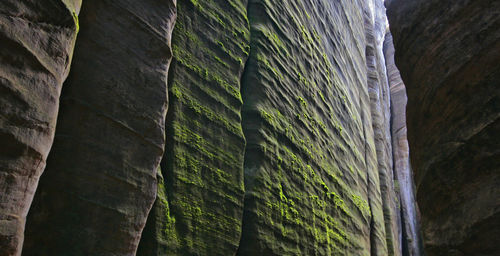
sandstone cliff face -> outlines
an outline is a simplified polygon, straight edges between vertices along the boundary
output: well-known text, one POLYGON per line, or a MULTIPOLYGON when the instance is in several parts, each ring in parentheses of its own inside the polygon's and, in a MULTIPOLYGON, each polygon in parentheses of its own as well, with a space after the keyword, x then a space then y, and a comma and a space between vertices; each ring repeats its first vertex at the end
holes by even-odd
POLYGON ((77 15, 79 11, 79 4, 68 1, 50 0, 43 3, 36 1, 5 0, 0 3, 0 196, 0 255, 18 255, 21 250, 26 216, 34 195, 38 181, 45 167, 45 163, 53 141, 59 104, 59 100, 62 84, 68 74, 78 27, 77 15))
POLYGON ((172 41, 174 57, 169 74, 169 93, 170 101, 166 124, 167 145, 161 167, 158 197, 139 250, 139 255, 233 255, 237 249, 241 232, 241 221, 243 209, 243 159, 245 148, 245 141, 241 124, 241 106, 240 81, 244 66, 249 53, 249 28, 246 13, 247 1, 218 1, 184 1, 178 3, 178 15, 172 41))
MULTIPOLYGON (((54 143, 28 216, 23 255, 383 255, 418 255, 418 228, 416 224, 404 120, 404 90, 393 61, 392 41, 386 40, 387 21, 382 0, 331 1, 327 0, 284 1, 244 0, 137 1, 85 0, 79 17, 81 30, 78 36, 70 75, 63 86, 54 143)), ((17 236, 18 242, 1 237, 0 242, 13 244, 5 255, 20 254, 22 223, 8 236, 17 236)), ((57 47, 64 50, 69 59, 57 72, 59 90, 66 75, 72 50, 69 44, 57 47)), ((2 96, 0 102, 20 113, 11 96, 2 96)), ((30 169, 29 175, 38 175, 44 168, 23 160, 30 169)), ((35 191, 36 180, 29 186, 14 185, 14 191, 35 191)), ((59 43, 74 42, 75 30, 66 37, 53 39, 59 43)), ((52 121, 55 125, 59 94, 54 94, 52 121)), ((28 108, 44 113, 45 108, 28 102, 28 108)), ((8 179, 0 180, 0 185, 13 193, 8 179)), ((51 136, 41 146, 50 148, 51 136)), ((16 205, 7 201, 0 210, 16 205)), ((1 146, 7 156, 14 150, 1 146)), ((24 200, 25 212, 32 200, 24 200)), ((29 70, 19 65, 19 72, 29 70)))
POLYGON ((383 47, 387 69, 388 83, 390 87, 390 106, 393 167, 395 182, 394 186, 399 200, 398 204, 401 225, 398 231, 403 254, 406 255, 422 255, 423 253, 420 228, 419 227, 418 208, 415 202, 413 175, 410 165, 409 156, 409 147, 407 139, 406 112, 407 99, 406 90, 398 69, 395 64, 394 57, 395 52, 394 48, 392 35, 388 32, 385 36, 383 47))
POLYGON ((308 1, 301 3, 271 3, 266 1, 232 2, 230 7, 218 2, 191 1, 179 3, 177 24, 173 36, 174 60, 170 72, 169 84, 171 99, 167 122, 167 143, 165 155, 159 175, 160 183, 157 200, 139 247, 140 255, 233 255, 310 255, 351 254, 401 255, 395 191, 393 187, 389 100, 389 92, 382 49, 386 26, 382 2, 335 3, 308 1))
POLYGON ((312 1, 278 4, 265 1, 254 1, 249 4, 249 18, 251 26, 251 52, 243 83, 243 125, 248 144, 245 157, 245 209, 243 221, 243 232, 238 255, 330 255, 369 254, 386 255, 387 251, 378 172, 368 92, 365 27, 365 15, 371 14, 366 4, 323 1, 312 1))
POLYGON ((499 210, 500 174, 499 170, 500 88, 497 84, 500 80, 500 1, 439 1, 427 0, 411 1, 393 0, 388 3, 388 14, 395 43, 397 63, 408 89, 408 138, 410 143, 412 166, 416 177, 417 199, 422 215, 422 227, 426 249, 429 255, 497 255, 500 250, 500 215, 499 210))
POLYGON ((383 50, 384 40, 388 26, 385 14, 385 9, 381 1, 372 1, 370 6, 371 10, 365 17, 366 52, 368 91, 370 99, 370 110, 371 114, 377 160, 377 166, 380 182, 380 190, 384 217, 385 237, 388 251, 387 254, 392 255, 401 251, 400 245, 400 219, 399 212, 396 211, 396 202, 397 198, 394 186, 393 159, 391 136, 391 128, 390 93, 384 54, 383 50))
POLYGON ((164 1, 160 4, 156 1, 89 1, 84 1, 80 16, 81 28, 75 51, 71 73, 64 85, 55 141, 28 218, 23 255, 131 255, 135 253, 145 223, 156 194, 156 173, 164 148, 164 123, 167 106, 167 72, 171 56, 170 39, 175 17, 175 1, 164 1))

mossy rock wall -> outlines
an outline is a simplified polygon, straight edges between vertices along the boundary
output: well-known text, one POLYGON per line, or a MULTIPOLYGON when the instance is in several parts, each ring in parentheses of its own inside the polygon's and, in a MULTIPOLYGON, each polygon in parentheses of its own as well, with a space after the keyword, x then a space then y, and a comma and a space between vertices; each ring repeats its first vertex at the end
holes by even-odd
POLYGON ((178 1, 178 15, 172 40, 174 57, 169 73, 169 109, 166 122, 166 149, 160 172, 163 177, 160 181, 158 197, 145 232, 145 236, 139 250, 140 255, 232 255, 237 249, 240 240, 244 190, 243 169, 245 142, 241 124, 241 112, 242 100, 240 92, 240 80, 249 52, 249 25, 246 13, 247 1, 233 0, 194 1, 178 1))
POLYGON ((169 72, 169 111, 167 117, 167 141, 165 154, 159 174, 159 191, 139 248, 139 255, 313 255, 398 255, 399 241, 386 231, 397 217, 391 176, 387 175, 387 186, 381 186, 379 175, 391 173, 390 138, 383 137, 389 130, 389 120, 378 116, 387 117, 388 99, 383 97, 370 99, 369 89, 382 91, 388 87, 382 53, 366 53, 369 46, 374 52, 379 42, 373 38, 374 26, 382 26, 367 2, 295 1, 190 1, 178 2, 178 16, 173 34, 174 59, 169 72))
POLYGON ((267 1, 252 1, 249 6, 249 18, 251 26, 251 52, 243 82, 243 126, 247 142, 245 158, 245 206, 242 238, 238 255, 352 255, 387 254, 378 175, 377 161, 368 95, 365 26, 365 6, 360 3, 342 3, 333 1, 285 1, 279 4, 267 1))
POLYGON ((18 11, 16 3, 0 4, 0 39, 12 52, 0 50, 3 58, 0 89, 11 96, 1 98, 0 137, 14 147, 0 150, 0 188, 21 199, 18 206, 0 198, 0 245, 7 244, 9 255, 19 255, 24 221, 32 195, 37 191, 27 219, 23 254, 28 255, 299 255, 398 255, 402 253, 398 198, 394 188, 389 89, 382 46, 387 28, 383 0, 285 0, 281 1, 259 0, 119 0, 76 0, 52 1, 37 14, 37 4, 21 1, 28 13, 18 11), (39 118, 46 127, 22 130, 28 112, 39 118), (49 77, 45 89, 33 94, 28 93, 32 82, 49 77), (57 113, 57 129, 45 172, 35 188, 52 142, 57 113), (46 31, 38 44, 25 35, 46 31), (72 60, 71 71, 62 88, 60 107, 57 99, 72 60), (43 9, 53 5, 58 8, 52 17, 43 9), (36 29, 13 30, 15 24, 36 29), (26 102, 12 100, 12 95, 27 98, 26 102), (3 210, 15 205, 19 214, 3 210), (78 29, 79 33, 73 56, 73 46, 78 29), (22 174, 29 178, 11 179, 22 174), (26 173, 15 173, 25 167, 26 173))

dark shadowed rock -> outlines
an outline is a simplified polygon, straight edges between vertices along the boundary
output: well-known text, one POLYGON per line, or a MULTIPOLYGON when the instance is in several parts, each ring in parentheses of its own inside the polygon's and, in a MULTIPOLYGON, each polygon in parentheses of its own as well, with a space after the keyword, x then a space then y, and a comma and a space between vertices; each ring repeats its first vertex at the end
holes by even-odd
POLYGON ((175 17, 175 1, 106 1, 88 0, 83 3, 80 19, 81 27, 79 39, 76 45, 72 71, 62 91, 60 112, 54 144, 32 208, 28 217, 24 255, 134 255, 148 214, 156 196, 156 174, 164 149, 164 123, 167 106, 167 72, 171 58, 170 39, 175 17))
POLYGON ((395 43, 397 63, 408 90, 408 138, 411 149, 411 158, 417 186, 417 199, 422 215, 422 227, 426 249, 429 255, 498 255, 500 251, 500 166, 500 66, 500 0, 463 0, 459 1, 445 0, 422 0, 414 1, 394 0, 388 2, 388 14, 395 43))
POLYGON ((0 255, 20 255, 26 216, 31 203, 40 177, 45 167, 47 157, 53 141, 59 104, 59 98, 62 85, 68 73, 78 27, 77 15, 80 7, 76 2, 55 0, 36 1, 1 0, 0 5, 0 255))

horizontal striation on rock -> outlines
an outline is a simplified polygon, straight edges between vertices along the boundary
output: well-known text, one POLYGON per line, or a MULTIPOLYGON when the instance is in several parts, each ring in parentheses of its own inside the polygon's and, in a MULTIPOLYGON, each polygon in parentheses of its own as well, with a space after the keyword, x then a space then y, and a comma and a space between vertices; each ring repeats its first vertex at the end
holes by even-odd
POLYGON ((3 0, 0 4, 0 255, 20 255, 23 239, 25 220, 37 186, 39 178, 45 167, 47 157, 53 141, 62 85, 68 74, 78 28, 78 19, 79 5, 68 1, 52 0, 43 2, 33 1, 3 0))
MULTIPOLYGON (((5 0, 0 7, 0 189, 0 255, 20 255, 26 213, 27 217, 23 255, 419 255, 418 220, 409 163, 405 118, 406 94, 393 59, 394 50, 388 29, 383 0, 332 1, 328 0, 277 1, 259 0, 201 0, 177 1, 85 0, 80 8, 81 0, 49 0, 44 3, 5 0)), ((467 155, 479 148, 494 148, 494 134, 498 131, 496 91, 488 90, 486 113, 471 112, 469 121, 484 120, 484 125, 458 131, 446 131, 446 136, 465 135, 446 156, 452 159, 457 171, 471 168, 467 155)), ((474 61, 493 66, 499 54, 495 49, 494 10, 483 18, 494 22, 479 36, 490 46, 465 61, 462 76, 454 75, 441 80, 417 72, 419 81, 454 84, 471 92, 472 84, 484 83, 492 89, 498 74, 475 68, 474 61)), ((434 199, 443 199, 450 195, 432 186, 442 181, 439 175, 423 171, 422 167, 444 169, 453 165, 436 153, 430 162, 419 164, 417 172, 421 189, 429 189, 434 199)), ((484 172, 480 177, 455 177, 452 182, 463 184, 465 179, 476 179, 493 188, 499 181, 484 175, 494 170, 498 152, 493 150, 474 158, 484 172)), ((425 93, 451 101, 451 106, 441 107, 448 114, 451 128, 458 129, 451 121, 459 117, 452 112, 471 105, 452 98, 447 90, 439 87, 425 93)), ((478 225, 460 228, 470 231, 469 237, 483 239, 481 230, 498 217, 492 203, 488 214, 472 218, 478 225)), ((431 211, 436 224, 457 200, 449 200, 433 210, 429 198, 423 197, 424 211, 431 211)), ((418 145, 430 146, 414 154, 417 161, 427 160, 435 141, 445 140, 436 135, 418 145)), ((458 1, 451 13, 465 14, 459 9, 468 4, 478 8, 489 1, 481 0, 474 4, 469 1, 458 1)), ((438 43, 420 56, 430 61, 439 49, 454 52, 438 43)), ((426 118, 418 117, 412 122, 438 133, 437 122, 425 123, 426 118)), ((418 0, 401 8, 421 7, 432 15, 440 13, 418 0)), ((426 230, 436 238, 439 232, 451 230, 430 225, 426 230)), ((496 190, 481 189, 479 194, 490 199, 496 190)), ((457 33, 438 24, 436 31, 448 31, 441 38, 457 33)), ((486 201, 463 202, 468 208, 486 201)), ((424 103, 432 102, 431 96, 419 96, 424 103)), ((403 78, 412 65, 404 64, 403 78)), ((407 43, 413 48, 415 39, 410 36, 407 43)), ((426 46, 416 45, 413 50, 426 50, 426 46)), ((435 105, 422 107, 436 112, 435 105)), ((409 14, 407 22, 417 20, 409 14)), ((477 18, 477 11, 467 17, 477 18)), ((401 33, 395 32, 397 44, 401 33)))
POLYGON ((172 41, 174 57, 169 73, 169 93, 170 99, 166 132, 167 140, 166 149, 160 172, 164 182, 160 183, 157 200, 146 229, 146 235, 141 242, 138 255, 235 255, 241 235, 241 221, 243 209, 243 161, 245 142, 241 126, 241 109, 240 80, 249 51, 249 27, 246 12, 247 1, 231 0, 198 1, 192 0, 178 3, 178 15, 172 41))
POLYGON ((417 187, 417 200, 422 216, 422 228, 426 250, 429 255, 497 255, 500 251, 500 198, 499 145, 500 89, 500 2, 492 0, 469 1, 440 1, 434 0, 402 1, 394 0, 387 3, 388 13, 396 50, 396 60, 408 92, 408 138, 411 148, 411 159, 417 187))
POLYGON ((23 255, 134 255, 148 214, 156 195, 156 174, 164 149, 164 124, 167 107, 167 73, 171 57, 170 39, 175 17, 175 1, 88 1, 83 2, 80 18, 80 33, 76 44, 72 71, 64 85, 54 144, 28 217, 23 255))
POLYGON ((237 255, 387 255, 387 246, 374 135, 371 118, 370 99, 368 94, 365 25, 367 6, 360 2, 310 1, 287 1, 278 3, 266 1, 250 1, 248 10, 251 29, 251 52, 242 83, 243 110, 243 127, 247 142, 244 165, 245 171, 245 204, 242 237, 237 255))

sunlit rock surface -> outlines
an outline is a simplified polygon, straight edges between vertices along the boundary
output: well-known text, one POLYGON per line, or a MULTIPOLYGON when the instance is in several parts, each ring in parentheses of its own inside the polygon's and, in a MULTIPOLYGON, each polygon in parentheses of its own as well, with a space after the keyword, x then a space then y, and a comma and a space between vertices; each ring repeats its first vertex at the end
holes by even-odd
POLYGON ((409 159, 409 148, 407 138, 406 115, 407 96, 405 87, 394 61, 394 50, 392 34, 386 34, 383 46, 387 70, 388 81, 390 88, 390 106, 392 147, 393 161, 393 168, 395 181, 394 183, 395 191, 398 195, 399 204, 397 204, 400 216, 400 226, 399 230, 403 255, 423 255, 421 235, 419 224, 418 208, 415 202, 414 185, 412 172, 409 159))

